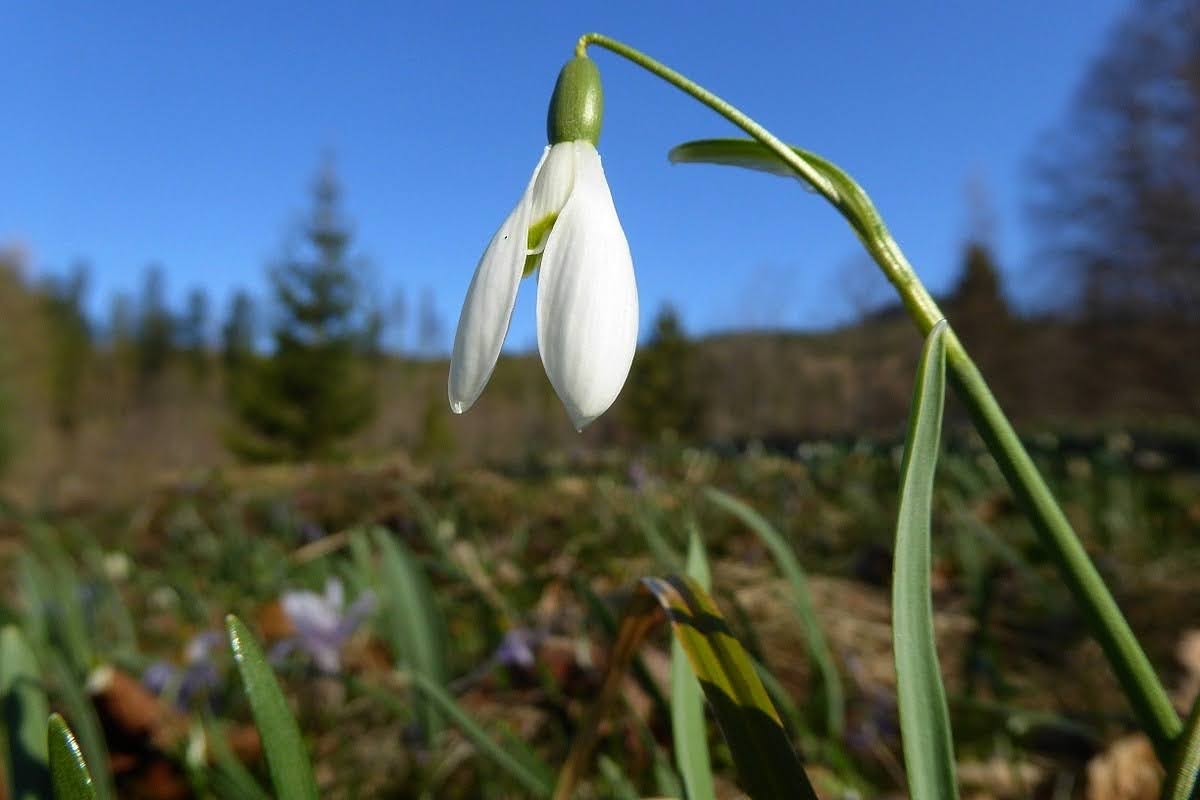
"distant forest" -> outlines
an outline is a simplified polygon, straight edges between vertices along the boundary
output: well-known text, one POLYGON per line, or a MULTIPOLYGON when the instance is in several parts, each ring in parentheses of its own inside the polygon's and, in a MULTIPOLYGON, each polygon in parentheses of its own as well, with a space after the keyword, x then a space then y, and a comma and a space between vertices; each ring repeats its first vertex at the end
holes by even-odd
MULTIPOLYGON (((7 492, 59 502, 79 485, 102 486, 118 461, 125 491, 168 474, 229 463, 297 461, 375 457, 402 451, 429 462, 482 458, 512 463, 557 449, 676 442, 725 446, 763 440, 785 448, 811 437, 893 436, 904 423, 920 338, 898 308, 884 304, 843 329, 822 333, 746 332, 692 339, 670 308, 660 309, 618 404, 580 438, 569 427, 535 357, 503 359, 487 392, 468 416, 452 417, 445 401, 446 364, 435 354, 449 333, 426 294, 412 317, 400 294, 385 303, 368 291, 340 205, 337 178, 328 167, 318 174, 303 235, 270 270, 271 297, 235 296, 227 308, 215 311, 202 287, 192 290, 182 308, 168 307, 162 267, 147 269, 140 297, 117 296, 104 320, 88 316, 88 273, 83 265, 35 282, 21 250, 0 250, 0 477, 7 492), (412 343, 398 339, 399 327, 416 329, 412 343)), ((1086 430, 1113 424, 1165 430, 1192 429, 1200 418, 1200 18, 1186 0, 1141 0, 1085 76, 1063 120, 1033 147, 1029 180, 1030 220, 1041 242, 1035 279, 1045 300, 1032 317, 1010 307, 999 269, 980 230, 964 244, 956 286, 940 301, 1013 419, 1025 429, 1086 430)))

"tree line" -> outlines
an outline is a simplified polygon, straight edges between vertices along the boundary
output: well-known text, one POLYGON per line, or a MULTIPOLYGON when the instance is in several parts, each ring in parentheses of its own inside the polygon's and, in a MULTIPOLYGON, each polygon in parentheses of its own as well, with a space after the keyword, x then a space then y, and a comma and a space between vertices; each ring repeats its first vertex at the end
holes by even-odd
MULTIPOLYGON (((1196 326, 1200 321, 1200 18, 1190 0, 1136 0, 1084 77, 1060 124, 1034 147, 1029 194, 1032 221, 1041 244, 1036 271, 1049 279, 1039 307, 1022 315, 1011 308, 986 236, 977 232, 964 246, 958 283, 943 301, 954 325, 1002 392, 1044 394, 1015 355, 1021 342, 1056 351, 1057 359, 1078 365, 1061 390, 1080 395, 1062 400, 1062 408, 1086 408, 1109 390, 1122 362, 1131 364, 1120 389, 1194 398, 1196 326), (1036 337, 1029 332, 1031 312, 1043 329, 1036 337)), ((318 174, 300 236, 269 269, 269 299, 238 291, 218 315, 203 288, 192 289, 179 310, 168 306, 164 269, 149 268, 137 296, 116 295, 104 324, 88 317, 88 271, 81 265, 31 288, 44 334, 35 337, 49 419, 64 441, 75 435, 88 408, 84 380, 97 359, 128 377, 131 413, 153 405, 165 372, 182 372, 196 387, 217 386, 230 418, 224 441, 241 459, 298 460, 338 457, 350 436, 369 422, 378 408, 379 371, 390 350, 439 355, 447 331, 428 292, 421 295, 412 325, 402 300, 381 307, 367 285, 365 263, 356 253, 336 176, 328 165, 318 174), (406 325, 417 330, 413 349, 398 334, 406 325)), ((673 310, 665 307, 652 323, 611 421, 597 428, 644 441, 671 432, 683 440, 714 436, 710 410, 721 391, 747 391, 746 403, 764 402, 753 386, 710 387, 712 356, 701 354, 673 310)), ((19 360, 11 337, 0 337, 0 462, 13 457, 19 435, 11 361, 19 360)), ((446 439, 446 409, 438 396, 424 406, 425 445, 446 439)), ((31 329, 5 302, 12 286, 0 286, 0 331, 31 329)), ((879 403, 879 418, 891 417, 883 392, 864 387, 861 403, 879 403)), ((772 368, 767 344, 748 353, 766 375, 772 368)), ((885 307, 863 315, 868 327, 895 312, 885 307)), ((751 374, 755 364, 738 365, 751 374)))

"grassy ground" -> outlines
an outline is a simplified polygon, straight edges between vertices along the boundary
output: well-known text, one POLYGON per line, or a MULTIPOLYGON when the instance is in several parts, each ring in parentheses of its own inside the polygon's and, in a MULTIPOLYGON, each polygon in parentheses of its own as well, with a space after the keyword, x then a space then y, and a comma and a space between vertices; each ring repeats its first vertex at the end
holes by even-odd
MULTIPOLYGON (((502 469, 437 469, 398 459, 332 467, 225 469, 160 487, 133 503, 82 502, 70 512, 32 518, 11 509, 0 524, 5 593, 0 616, 22 625, 53 664, 54 699, 79 728, 84 689, 90 693, 121 797, 238 796, 220 788, 237 758, 263 775, 241 690, 219 632, 225 613, 241 614, 272 651, 310 745, 324 797, 515 797, 527 792, 461 728, 419 701, 405 679, 391 596, 397 588, 378 579, 379 537, 403 546, 432 588, 430 624, 450 695, 494 737, 516 736, 547 766, 560 763, 600 680, 614 618, 638 577, 678 571, 688 530, 700 530, 714 566, 713 591, 739 638, 781 684, 790 728, 823 795, 885 796, 903 791, 895 714, 888 595, 899 451, 891 442, 808 442, 795 450, 724 452, 664 446, 632 458, 617 452, 535 457, 502 469), (818 614, 846 690, 846 730, 830 736, 805 636, 782 579, 756 535, 706 498, 706 487, 719 487, 757 508, 788 540, 809 575, 818 614), (289 592, 326 590, 332 579, 342 586, 344 627, 329 650, 299 629, 289 592), (223 730, 236 755, 211 767, 187 758, 205 724, 213 741, 223 730)), ((977 441, 953 437, 939 472, 934 531, 936 623, 965 790, 995 797, 1080 793, 1105 781, 1097 759, 1133 725, 1127 708, 1061 583, 977 441)), ((1200 621, 1200 442, 1114 433, 1083 441, 1037 436, 1029 443, 1181 708, 1200 683, 1193 633, 1200 621)), ((670 661, 664 636, 642 649, 643 679, 629 678, 622 711, 608 723, 589 797, 674 795, 669 718, 659 703, 670 661)), ((715 728, 710 737, 723 796, 736 797, 733 769, 715 728)), ((1152 768, 1135 754, 1121 772, 1152 768)))

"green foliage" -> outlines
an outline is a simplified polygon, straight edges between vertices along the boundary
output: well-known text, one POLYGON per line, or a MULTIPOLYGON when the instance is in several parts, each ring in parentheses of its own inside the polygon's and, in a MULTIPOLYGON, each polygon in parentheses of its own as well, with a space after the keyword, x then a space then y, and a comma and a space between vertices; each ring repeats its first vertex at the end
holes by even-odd
POLYGON ((919 364, 901 476, 901 496, 895 544, 893 590, 893 646, 897 680, 897 699, 910 795, 921 800, 954 800, 958 795, 949 713, 936 649, 930 581, 931 561, 930 533, 934 479, 941 432, 945 378, 945 335, 948 327, 943 320, 930 332, 919 364))
MULTIPOLYGON (((381 602, 381 624, 398 666, 425 676, 434 684, 444 686, 448 682, 445 660, 445 630, 432 588, 412 553, 384 529, 376 529, 372 538, 379 551, 377 579, 377 587, 381 602)), ((424 736, 432 736, 440 729, 440 717, 429 704, 417 703, 416 708, 424 736)))
POLYGON ((197 383, 203 383, 208 377, 210 361, 208 328, 209 324, 209 310, 208 295, 202 288, 196 287, 189 292, 185 310, 178 323, 178 344, 185 358, 192 377, 197 383))
POLYGON ((685 440, 694 438, 703 426, 706 395, 696 383, 694 348, 683 331, 676 311, 671 306, 664 306, 656 317, 650 341, 637 354, 623 394, 621 407, 628 426, 643 439, 654 440, 669 432, 685 440))
POLYGON ((6 734, 5 767, 9 788, 8 796, 16 800, 41 800, 50 796, 50 779, 47 744, 47 723, 49 708, 38 663, 23 634, 14 625, 0 629, 0 697, 6 734))
POLYGON ((226 319, 222 325, 220 343, 222 359, 227 371, 236 378, 239 368, 249 360, 254 352, 255 322, 254 302, 245 290, 238 290, 232 298, 226 319))
POLYGON ((453 724, 478 748, 511 776, 535 797, 548 797, 553 790, 552 770, 523 741, 511 735, 491 737, 450 694, 442 685, 424 673, 419 671, 411 673, 414 683, 421 693, 443 717, 453 724))
POLYGON ((644 578, 627 607, 608 663, 604 683, 590 715, 574 739, 555 789, 555 800, 570 798, 592 754, 599 728, 624 683, 624 675, 639 647, 664 613, 675 637, 679 641, 714 713, 737 768, 740 784, 753 800, 816 799, 816 795, 782 723, 745 648, 734 635, 709 594, 691 578, 673 576, 665 579, 644 578))
POLYGON ((821 677, 825 699, 826 729, 832 736, 840 736, 844 723, 844 694, 840 675, 814 608, 806 574, 786 540, 764 517, 747 504, 733 496, 714 488, 709 488, 706 493, 709 499, 719 507, 735 516, 752 529, 769 551, 777 566, 791 585, 793 602, 797 614, 803 623, 810 653, 821 677))
POLYGON ((49 397, 53 422, 58 431, 69 438, 79 425, 83 402, 83 384, 92 349, 91 333, 83 305, 87 282, 86 268, 78 265, 68 278, 62 280, 51 278, 45 283, 42 293, 43 305, 49 339, 49 397))
POLYGON ((49 761, 55 800, 96 800, 97 796, 87 764, 75 738, 65 721, 59 714, 52 714, 49 719, 48 743, 49 761))
POLYGON ((1175 755, 1161 797, 1165 800, 1193 800, 1200 795, 1200 697, 1196 697, 1183 731, 1175 743, 1175 755))
POLYGON ((165 293, 165 280, 162 267, 152 266, 145 271, 134 336, 136 378, 139 392, 145 393, 151 389, 166 369, 175 351, 175 326, 173 317, 166 304, 165 293))
MULTIPOLYGON (((715 793, 711 762, 709 754, 702 692, 699 682, 692 670, 682 643, 676 638, 672 641, 671 664, 671 698, 672 728, 676 764, 683 779, 688 800, 714 800, 715 793)), ((711 587, 711 574, 703 542, 698 532, 694 528, 690 535, 686 574, 707 592, 711 587)))
POLYGON ((231 614, 226 620, 227 632, 241 678, 250 702, 277 797, 316 800, 318 793, 312 770, 297 723, 289 708, 285 697, 259 645, 242 622, 231 614))
POLYGON ((422 415, 419 437, 413 449, 413 454, 424 462, 438 462, 449 458, 454 453, 456 444, 454 434, 446 408, 445 400, 440 393, 426 400, 422 415))
POLYGON ((1 477, 12 460, 17 447, 16 440, 13 399, 5 379, 7 374, 3 372, 5 364, 4 354, 0 351, 0 475, 1 477))
POLYGON ((316 183, 314 208, 305 230, 309 255, 295 254, 276 266, 271 276, 279 316, 272 332, 274 349, 269 358, 244 359, 247 336, 244 307, 235 306, 225 337, 226 358, 241 361, 230 379, 230 401, 238 423, 228 439, 234 453, 247 460, 270 461, 326 459, 338 456, 341 442, 366 424, 375 413, 375 388, 368 362, 373 321, 366 308, 355 266, 347 255, 350 233, 341 216, 338 184, 328 168, 316 183))

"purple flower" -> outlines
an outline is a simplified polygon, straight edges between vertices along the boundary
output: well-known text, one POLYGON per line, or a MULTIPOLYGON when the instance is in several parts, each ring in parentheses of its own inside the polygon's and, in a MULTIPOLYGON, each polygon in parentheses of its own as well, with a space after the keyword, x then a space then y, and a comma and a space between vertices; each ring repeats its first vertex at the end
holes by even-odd
POLYGON ((309 591, 286 591, 281 598, 281 606, 295 628, 295 636, 276 649, 275 656, 297 648, 307 654, 321 672, 333 674, 340 671, 340 651, 355 629, 375 608, 375 599, 370 591, 364 591, 349 608, 344 610, 344 593, 342 583, 336 577, 327 580, 324 595, 309 591))
POLYGON ((164 660, 155 661, 143 672, 142 683, 154 693, 171 698, 178 707, 185 710, 191 707, 195 698, 208 696, 220 683, 220 674, 213 657, 213 652, 222 642, 221 633, 211 630, 202 632, 191 639, 185 647, 183 666, 178 666, 164 660))
POLYGON ((508 631, 494 653, 493 658, 495 662, 510 667, 532 668, 536 660, 534 649, 543 637, 526 628, 515 628, 508 631))

